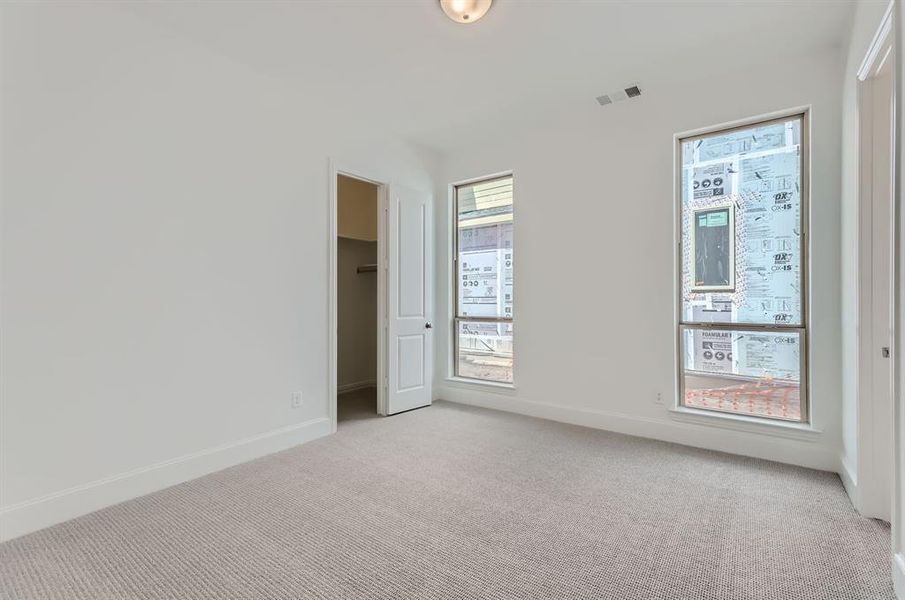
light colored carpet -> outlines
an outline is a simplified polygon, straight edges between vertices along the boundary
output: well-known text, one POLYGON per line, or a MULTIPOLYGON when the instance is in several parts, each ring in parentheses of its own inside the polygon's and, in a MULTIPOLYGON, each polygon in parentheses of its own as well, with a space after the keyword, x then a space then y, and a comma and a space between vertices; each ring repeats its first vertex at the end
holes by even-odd
POLYGON ((823 599, 892 598, 888 525, 857 516, 836 475, 440 402, 431 407, 388 418, 360 419, 341 423, 339 434, 98 512, 0 546, 0 594, 4 598, 116 599, 391 598, 823 599))

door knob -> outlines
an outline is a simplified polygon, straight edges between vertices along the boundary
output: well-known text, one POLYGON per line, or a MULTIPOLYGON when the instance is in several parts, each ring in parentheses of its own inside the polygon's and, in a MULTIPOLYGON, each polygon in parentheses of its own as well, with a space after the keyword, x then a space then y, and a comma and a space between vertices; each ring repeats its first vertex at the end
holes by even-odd
POLYGON ((425 325, 425 329, 431 329, 432 327, 432 323, 428 322, 426 322, 425 325))

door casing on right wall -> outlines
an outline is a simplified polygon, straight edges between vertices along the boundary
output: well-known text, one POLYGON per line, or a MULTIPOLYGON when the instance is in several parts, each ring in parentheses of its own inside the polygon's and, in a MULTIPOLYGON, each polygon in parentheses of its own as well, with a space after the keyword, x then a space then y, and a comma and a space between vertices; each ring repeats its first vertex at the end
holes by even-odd
POLYGON ((856 371, 857 385, 858 484, 853 503, 864 516, 890 521, 892 516, 894 445, 894 331, 895 283, 894 204, 894 91, 895 57, 889 12, 858 72, 859 150, 859 187, 857 261, 859 290, 857 295, 858 311, 858 363, 856 371))

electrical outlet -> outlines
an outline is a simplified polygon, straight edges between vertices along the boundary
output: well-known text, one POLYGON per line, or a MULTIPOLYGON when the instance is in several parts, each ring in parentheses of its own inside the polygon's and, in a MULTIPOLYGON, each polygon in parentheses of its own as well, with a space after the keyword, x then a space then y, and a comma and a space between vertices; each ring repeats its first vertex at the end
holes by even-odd
POLYGON ((302 391, 291 392, 290 405, 291 408, 298 408, 302 406, 303 401, 302 396, 302 391))
POLYGON ((663 393, 657 392, 655 397, 654 402, 657 405, 663 405, 663 401, 662 394, 663 393))

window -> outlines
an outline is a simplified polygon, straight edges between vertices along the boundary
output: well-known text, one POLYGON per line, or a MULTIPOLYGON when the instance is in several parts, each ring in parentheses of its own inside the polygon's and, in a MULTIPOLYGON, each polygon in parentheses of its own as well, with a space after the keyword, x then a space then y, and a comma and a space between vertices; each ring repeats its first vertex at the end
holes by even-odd
POLYGON ((807 336, 806 261, 807 189, 807 121, 805 113, 680 139, 679 250, 679 402, 684 407, 798 422, 808 421, 806 350, 807 336))
POLYGON ((454 193, 456 220, 454 266, 456 292, 453 330, 454 350, 454 373, 457 377, 504 383, 513 383, 513 180, 511 175, 457 186, 454 193))

